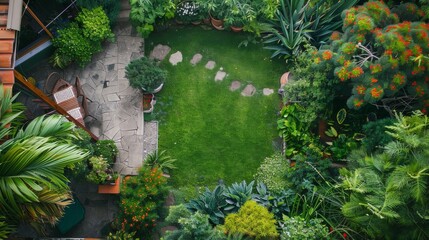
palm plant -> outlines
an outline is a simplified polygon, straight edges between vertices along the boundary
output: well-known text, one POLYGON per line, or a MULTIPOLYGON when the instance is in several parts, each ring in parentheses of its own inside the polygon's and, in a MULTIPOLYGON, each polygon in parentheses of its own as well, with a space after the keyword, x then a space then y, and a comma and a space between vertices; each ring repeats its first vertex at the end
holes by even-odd
POLYGON ((35 119, 23 128, 16 127, 12 122, 22 113, 15 110, 16 103, 12 103, 16 96, 12 97, 11 92, 5 90, 0 86, 0 131, 0 139, 4 139, 0 147, 0 214, 7 217, 8 222, 28 221, 34 226, 44 223, 49 223, 53 224, 62 216, 64 207, 71 203, 71 197, 68 185, 69 180, 64 175, 64 168, 72 164, 83 160, 86 154, 73 145, 63 139, 74 137, 72 132, 74 125, 58 115, 52 115, 48 117, 42 116, 35 119))
POLYGON ((167 155, 165 150, 164 150, 159 153, 156 151, 149 153, 146 157, 144 161, 145 166, 149 166, 152 168, 156 167, 160 169, 163 172, 168 172, 169 170, 176 169, 176 167, 173 163, 177 161, 171 157, 167 155))

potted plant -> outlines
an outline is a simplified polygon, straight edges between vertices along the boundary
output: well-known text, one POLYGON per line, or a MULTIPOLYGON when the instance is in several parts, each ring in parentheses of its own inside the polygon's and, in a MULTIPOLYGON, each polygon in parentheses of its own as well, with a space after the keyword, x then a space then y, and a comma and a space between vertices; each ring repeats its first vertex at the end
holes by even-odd
POLYGON ((224 0, 198 0, 198 2, 202 9, 203 10, 207 11, 210 17, 210 21, 213 26, 214 27, 219 30, 223 30, 223 20, 225 16, 225 14, 227 10, 227 6, 224 0))
POLYGON ((251 2, 247 0, 232 0, 227 2, 226 3, 227 7, 227 11, 225 14, 225 25, 231 27, 231 31, 238 32, 242 30, 244 25, 248 24, 256 19, 256 12, 251 4, 251 2))
POLYGON ((117 179, 119 175, 113 171, 110 167, 109 163, 103 157, 99 156, 94 156, 89 159, 89 167, 90 171, 86 177, 86 179, 90 182, 97 184, 107 184, 114 185, 116 180, 117 179))
POLYGON ((103 157, 110 165, 116 162, 116 157, 118 153, 118 149, 114 141, 110 139, 105 139, 107 140, 99 140, 95 143, 94 150, 94 155, 103 157))
POLYGON ((167 71, 162 69, 152 60, 146 57, 142 57, 142 58, 131 61, 126 67, 126 76, 130 82, 130 86, 141 91, 143 93, 155 93, 159 92, 162 88, 166 79, 167 75, 167 71))

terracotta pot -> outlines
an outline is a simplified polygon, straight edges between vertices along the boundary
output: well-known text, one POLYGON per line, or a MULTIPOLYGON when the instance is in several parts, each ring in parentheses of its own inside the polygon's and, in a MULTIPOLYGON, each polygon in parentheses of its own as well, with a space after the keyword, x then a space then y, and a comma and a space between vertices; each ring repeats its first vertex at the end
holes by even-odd
POLYGON ((191 24, 196 26, 201 24, 201 21, 195 21, 191 22, 191 24))
POLYGON ((241 27, 231 26, 231 30, 234 32, 238 32, 242 31, 243 27, 241 27))
POLYGON ((215 29, 216 28, 218 30, 222 30, 224 29, 223 24, 223 20, 216 19, 211 16, 210 17, 211 23, 215 29))
POLYGON ((211 24, 210 18, 204 18, 203 21, 204 24, 209 25, 211 24))

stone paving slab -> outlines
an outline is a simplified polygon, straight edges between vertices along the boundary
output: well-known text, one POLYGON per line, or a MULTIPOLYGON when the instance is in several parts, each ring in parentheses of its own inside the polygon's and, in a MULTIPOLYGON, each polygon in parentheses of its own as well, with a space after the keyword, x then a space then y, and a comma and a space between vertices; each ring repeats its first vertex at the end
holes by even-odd
POLYGON ((216 65, 216 62, 211 60, 207 62, 205 66, 206 69, 213 70, 216 65))
POLYGON ((214 77, 215 81, 223 81, 224 79, 227 75, 227 73, 221 70, 219 70, 216 74, 215 79, 214 77))
POLYGON ((263 88, 263 95, 268 96, 274 93, 274 90, 270 88, 263 88))
POLYGON ((253 96, 255 94, 256 90, 256 88, 251 84, 250 84, 246 85, 246 86, 241 93, 242 96, 253 96))
POLYGON ((231 90, 229 91, 234 91, 240 88, 241 86, 241 82, 240 82, 236 80, 232 82, 229 89, 231 90))
POLYGON ((199 53, 197 53, 197 55, 196 53, 190 61, 190 63, 194 66, 200 62, 203 56, 199 53))
POLYGON ((174 53, 170 56, 169 61, 173 66, 177 65, 178 63, 182 62, 183 58, 182 53, 179 51, 178 51, 174 53))
POLYGON ((166 45, 158 44, 152 51, 150 54, 149 58, 152 59, 160 61, 164 60, 164 59, 168 54, 171 50, 171 48, 170 47, 166 45))

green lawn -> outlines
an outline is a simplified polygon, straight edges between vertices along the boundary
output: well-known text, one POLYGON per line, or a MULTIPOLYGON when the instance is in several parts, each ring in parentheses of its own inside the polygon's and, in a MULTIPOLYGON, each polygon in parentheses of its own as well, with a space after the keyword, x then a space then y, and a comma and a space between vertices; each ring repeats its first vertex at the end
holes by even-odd
POLYGON ((154 33, 145 42, 147 54, 157 43, 168 44, 172 49, 170 54, 180 50, 183 55, 183 62, 173 67, 168 61, 169 55, 161 64, 170 74, 163 90, 157 94, 157 103, 153 114, 160 121, 159 130, 159 150, 167 150, 168 154, 178 160, 176 164, 178 168, 172 174, 172 180, 174 187, 193 192, 197 186, 214 186, 220 178, 227 183, 244 180, 251 180, 262 160, 274 152, 273 142, 276 137, 276 120, 280 99, 277 93, 279 77, 287 70, 284 62, 270 60, 270 52, 262 49, 262 45, 249 44, 247 48, 238 48, 238 44, 248 36, 224 31, 204 30, 198 27, 179 29, 170 29, 166 32, 154 33), (238 80, 242 82, 242 88, 248 83, 252 83, 257 88, 257 93, 251 97, 244 97, 240 95, 241 89, 235 92, 228 91, 232 80, 238 80), (214 76, 221 66, 229 74, 223 82, 214 82, 214 76), (194 68, 189 62, 195 53, 201 53, 204 59, 194 68), (213 60, 217 63, 214 70, 209 70, 204 67, 208 60, 213 60), (270 96, 263 96, 262 91, 264 87, 272 88, 276 92, 270 96))

